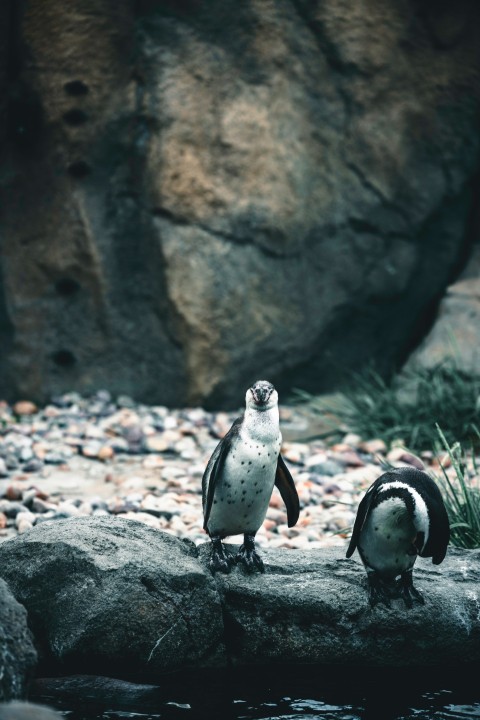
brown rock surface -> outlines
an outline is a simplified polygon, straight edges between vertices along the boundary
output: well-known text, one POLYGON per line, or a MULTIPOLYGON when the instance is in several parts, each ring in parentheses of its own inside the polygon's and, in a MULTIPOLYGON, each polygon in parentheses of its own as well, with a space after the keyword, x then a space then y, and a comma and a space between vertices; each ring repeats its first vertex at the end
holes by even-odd
POLYGON ((0 128, 4 137, 0 181, 2 196, 0 287, 0 395, 41 399, 73 387, 85 393, 101 386, 167 405, 200 402, 233 407, 240 403, 246 386, 257 377, 322 390, 338 382, 342 372, 374 356, 386 367, 402 355, 425 310, 444 289, 462 252, 472 204, 471 181, 478 169, 478 130, 479 8, 476 2, 443 3, 384 0, 368 0, 358 6, 343 1, 257 0, 239 4, 232 0, 126 3, 29 0, 22 5, 10 1, 1 12, 11 16, 8 52, 0 57, 0 83, 6 83, 8 125, 0 128))

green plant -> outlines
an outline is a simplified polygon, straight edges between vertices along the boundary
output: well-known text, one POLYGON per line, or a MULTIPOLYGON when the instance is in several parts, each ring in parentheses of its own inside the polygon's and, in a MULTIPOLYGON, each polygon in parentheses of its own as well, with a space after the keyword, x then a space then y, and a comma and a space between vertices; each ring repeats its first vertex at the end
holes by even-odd
POLYGON ((394 377, 389 383, 371 368, 354 375, 346 390, 340 395, 325 400, 300 391, 298 397, 308 402, 313 411, 324 414, 329 413, 336 419, 337 430, 342 424, 347 429, 358 434, 365 439, 381 438, 388 443, 395 439, 401 439, 406 446, 416 451, 432 448, 438 438, 434 423, 441 422, 445 436, 449 443, 474 439, 478 441, 474 429, 479 419, 480 378, 471 377, 461 372, 452 361, 432 369, 420 369, 394 377))
MULTIPOLYGON (((456 547, 473 549, 480 547, 480 487, 473 485, 469 476, 468 465, 477 474, 475 455, 472 447, 471 457, 468 457, 458 442, 451 445, 437 424, 436 428, 443 447, 449 458, 455 474, 454 478, 450 478, 444 465, 440 460, 442 475, 437 480, 442 492, 450 523, 451 535, 450 542, 456 547)), ((476 436, 480 438, 480 431, 475 427, 476 436)))

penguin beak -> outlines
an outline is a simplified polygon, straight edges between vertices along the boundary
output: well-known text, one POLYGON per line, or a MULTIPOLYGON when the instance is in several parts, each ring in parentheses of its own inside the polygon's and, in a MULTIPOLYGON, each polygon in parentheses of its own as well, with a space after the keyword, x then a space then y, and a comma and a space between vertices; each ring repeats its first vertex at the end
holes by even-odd
POLYGON ((257 405, 265 405, 268 400, 272 392, 267 388, 260 387, 262 388, 252 388, 252 394, 254 401, 257 405))

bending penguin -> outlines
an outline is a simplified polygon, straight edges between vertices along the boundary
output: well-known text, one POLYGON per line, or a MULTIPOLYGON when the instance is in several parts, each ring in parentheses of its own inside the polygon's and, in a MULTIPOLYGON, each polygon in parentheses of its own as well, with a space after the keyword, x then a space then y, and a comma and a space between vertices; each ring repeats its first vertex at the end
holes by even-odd
POLYGON ((424 472, 411 467, 399 467, 385 472, 370 487, 360 503, 346 557, 350 557, 357 547, 367 573, 371 605, 382 602, 388 605, 393 590, 399 590, 407 607, 412 607, 414 600, 423 604, 425 600, 413 585, 412 574, 417 555, 427 558, 431 556, 433 564, 440 564, 445 557, 450 534, 449 521, 440 491, 434 481, 424 472), (395 586, 395 580, 399 577, 399 584, 395 586))
POLYGON ((293 480, 280 453, 282 438, 279 427, 278 395, 272 383, 260 380, 246 391, 246 408, 243 416, 236 419, 231 428, 215 449, 204 472, 202 483, 204 518, 204 528, 209 534, 212 544, 210 567, 212 571, 229 572, 232 564, 241 562, 249 572, 256 569, 264 573, 264 564, 255 549, 255 536, 265 518, 274 484, 278 487, 286 506, 289 528, 296 524, 299 514, 299 501, 293 480), (226 552, 222 542, 225 537, 243 533, 244 541, 235 557, 226 552))

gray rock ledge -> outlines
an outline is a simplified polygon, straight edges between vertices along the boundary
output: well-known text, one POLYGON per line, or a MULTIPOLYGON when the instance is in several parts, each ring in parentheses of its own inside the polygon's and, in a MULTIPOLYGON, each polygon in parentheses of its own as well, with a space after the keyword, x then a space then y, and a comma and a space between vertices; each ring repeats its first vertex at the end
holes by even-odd
POLYGON ((0 575, 7 581, 18 601, 27 607, 31 629, 41 650, 41 672, 98 673, 109 667, 109 675, 145 682, 156 681, 163 673, 186 668, 287 664, 402 666, 447 665, 480 662, 480 551, 450 550, 441 567, 420 559, 414 571, 414 580, 427 602, 408 611, 399 599, 389 607, 369 607, 364 569, 358 559, 345 560, 338 548, 302 551, 273 549, 262 553, 267 567, 265 575, 247 575, 238 567, 229 575, 212 577, 207 566, 209 543, 198 547, 134 521, 104 517, 86 517, 45 523, 0 546, 0 575))
POLYGON ((0 702, 24 698, 30 681, 33 675, 37 660, 37 654, 34 647, 32 635, 27 625, 27 614, 25 608, 21 606, 13 596, 5 581, 0 580, 0 702))

